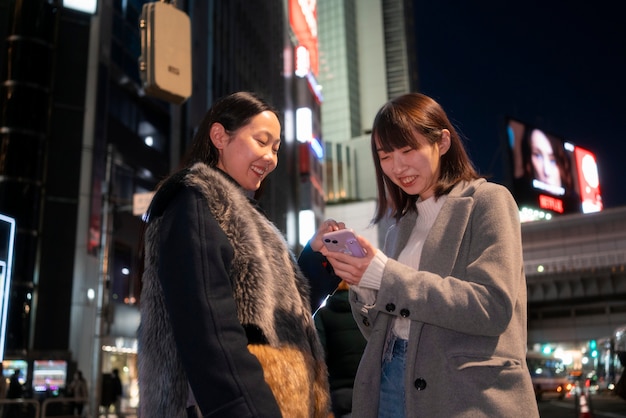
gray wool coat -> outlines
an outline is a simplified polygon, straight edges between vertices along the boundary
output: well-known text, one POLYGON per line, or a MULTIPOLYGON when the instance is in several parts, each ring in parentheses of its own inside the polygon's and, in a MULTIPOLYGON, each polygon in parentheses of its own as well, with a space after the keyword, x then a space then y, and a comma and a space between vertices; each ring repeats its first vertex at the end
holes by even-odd
POLYGON ((527 333, 527 306, 526 283, 523 266, 520 222, 516 203, 505 187, 481 179, 456 185, 445 202, 425 242, 418 271, 395 261, 408 240, 416 219, 416 213, 408 214, 389 230, 384 251, 391 258, 384 269, 381 287, 374 300, 364 300, 354 291, 349 292, 353 314, 368 342, 360 364, 354 387, 353 416, 360 418, 377 418, 382 357, 394 316, 403 315, 411 320, 405 379, 406 417, 526 417, 539 417, 529 372, 525 360, 527 333))

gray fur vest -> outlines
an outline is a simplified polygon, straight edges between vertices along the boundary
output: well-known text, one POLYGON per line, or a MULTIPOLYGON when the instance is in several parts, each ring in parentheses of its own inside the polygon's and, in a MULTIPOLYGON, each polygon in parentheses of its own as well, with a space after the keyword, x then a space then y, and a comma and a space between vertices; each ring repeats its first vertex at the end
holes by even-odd
MULTIPOLYGON (((308 282, 301 272, 280 231, 250 203, 240 188, 215 169, 199 162, 179 178, 183 186, 194 188, 203 196, 210 211, 226 235, 235 252, 229 274, 239 321, 246 330, 252 329, 263 338, 249 341, 248 350, 259 359, 263 368, 265 379, 272 390, 284 417, 326 417, 329 407, 327 375, 323 351, 315 330, 308 302, 308 282)), ((163 218, 158 217, 149 221, 145 236, 145 257, 140 309, 141 315, 138 362, 139 368, 140 403, 145 417, 186 417, 185 409, 189 395, 189 386, 177 350, 164 302, 163 291, 157 274, 159 261, 159 228, 163 218)))

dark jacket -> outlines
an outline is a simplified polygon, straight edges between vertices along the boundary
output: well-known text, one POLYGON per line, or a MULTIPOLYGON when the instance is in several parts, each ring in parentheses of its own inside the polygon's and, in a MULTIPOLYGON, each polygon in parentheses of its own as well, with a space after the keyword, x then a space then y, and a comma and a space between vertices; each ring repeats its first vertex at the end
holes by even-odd
POLYGON ((348 289, 337 289, 327 300, 325 305, 318 310, 314 318, 316 327, 326 354, 326 360, 328 368, 332 403, 335 414, 340 416, 351 412, 352 402, 352 390, 357 370, 365 347, 366 341, 354 320, 348 297, 349 293, 348 289))
POLYGON ((335 275, 331 265, 321 253, 313 251, 308 243, 302 251, 298 259, 298 264, 307 277, 310 287, 310 292, 311 310, 314 312, 319 308, 328 295, 332 293, 337 287, 342 280, 335 275))
POLYGON ((196 404, 204 417, 325 417, 329 409, 327 374, 322 351, 313 323, 308 301, 308 287, 281 234, 248 200, 240 188, 222 172, 201 163, 174 177, 159 189, 152 202, 145 237, 145 268, 142 285, 138 356, 141 417, 185 417, 185 407, 196 404))
POLYGON ((7 396, 5 396, 9 399, 17 399, 23 397, 23 387, 19 381, 19 375, 15 372, 11 377, 8 389, 7 396))
POLYGON ((348 297, 350 291, 339 289, 329 297, 325 305, 319 309, 315 316, 315 325, 325 350, 331 391, 340 388, 352 387, 356 373, 366 342, 353 317, 348 297))

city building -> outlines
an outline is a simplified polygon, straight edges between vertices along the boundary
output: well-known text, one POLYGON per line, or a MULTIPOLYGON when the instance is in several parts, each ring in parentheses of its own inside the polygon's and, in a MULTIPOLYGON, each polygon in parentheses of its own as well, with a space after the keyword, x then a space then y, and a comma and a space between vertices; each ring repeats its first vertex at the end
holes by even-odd
POLYGON ((548 221, 527 222, 522 225, 522 237, 528 294, 528 350, 548 352, 562 359, 569 369, 582 369, 587 373, 596 373, 605 385, 615 384, 618 373, 626 364, 618 360, 618 354, 625 352, 617 346, 617 331, 626 327, 626 207, 618 207, 588 214, 580 213, 554 217, 548 221))
MULTIPOLYGON (((25 2, 3 2, 0 7, 1 117, 0 124, 0 214, 13 222, 14 242, 11 289, 6 289, 8 314, 1 327, 7 330, 4 361, 28 364, 26 386, 33 389, 37 360, 55 361, 56 372, 71 376, 78 367, 85 373, 94 401, 100 398, 103 383, 113 368, 119 369, 126 393, 124 408, 137 406, 136 332, 139 322, 142 216, 159 181, 177 168, 199 122, 215 99, 237 90, 254 90, 268 99, 281 113, 284 136, 277 169, 264 185, 259 199, 265 211, 282 231, 295 252, 299 247, 299 209, 312 209, 318 219, 323 215, 323 195, 321 191, 321 160, 311 150, 314 137, 321 141, 319 116, 321 99, 311 67, 300 66, 295 75, 298 47, 310 47, 290 24, 290 17, 306 14, 308 25, 314 23, 296 1, 275 0, 249 3, 243 0, 161 2, 160 7, 175 8, 189 17, 190 31, 181 26, 165 27, 175 47, 191 49, 191 96, 174 98, 156 93, 145 84, 142 32, 147 25, 143 10, 148 1, 55 2, 36 0, 25 2), (296 109, 309 108, 309 138, 297 138, 303 127, 296 123, 296 109)), ((6 257, 8 234, 3 232, 1 252, 6 257)), ((5 259, 0 274, 7 273, 5 259)))
POLYGON ((397 95, 417 90, 417 71, 412 2, 403 0, 342 0, 318 2, 320 61, 320 82, 324 96, 322 111, 323 134, 326 153, 326 164, 324 181, 327 205, 327 216, 338 219, 352 219, 351 227, 363 235, 380 244, 378 231, 386 225, 377 228, 368 228, 375 207, 376 183, 370 145, 371 124, 377 111, 383 103, 397 95))
MULTIPOLYGON (((382 234, 368 225, 375 208, 375 184, 368 135, 375 112, 387 99, 418 88, 411 0, 350 0, 307 2, 292 0, 246 1, 178 0, 176 6, 191 18, 191 97, 179 104, 148 95, 143 86, 138 61, 142 51, 140 21, 145 0, 94 2, 92 8, 76 10, 48 0, 0 2, 0 215, 9 228, 0 227, 0 278, 12 277, 11 287, 3 292, 8 301, 8 316, 1 324, 6 331, 4 360, 27 365, 30 388, 40 361, 54 361, 52 366, 70 376, 76 368, 82 369, 97 400, 103 379, 114 368, 120 369, 126 389, 126 407, 133 408, 138 402, 135 364, 140 282, 141 214, 160 180, 177 167, 200 119, 215 99, 235 90, 250 89, 264 94, 283 114, 284 140, 277 169, 264 186, 260 203, 297 253, 322 218, 350 219, 355 230, 381 246, 382 234), (14 233, 15 248, 3 242, 14 233)), ((624 322, 624 262, 623 210, 555 218, 551 221, 522 225, 529 293, 529 344, 585 341, 600 337, 624 322)))
MULTIPOLYGON (((626 242, 624 238, 624 209, 603 210, 595 158, 592 153, 548 132, 555 147, 562 150, 571 164, 561 168, 562 185, 555 189, 524 175, 521 146, 524 132, 537 128, 509 117, 501 134, 503 149, 509 150, 501 163, 510 171, 508 184, 519 205, 528 288, 528 348, 541 347, 576 354, 567 365, 575 367, 599 368, 599 364, 615 364, 616 352, 612 347, 605 350, 606 361, 599 355, 591 359, 588 348, 590 341, 612 341, 614 329, 626 325, 624 314, 626 295, 626 242)), ((318 1, 320 60, 320 82, 324 96, 322 123, 326 155, 325 183, 327 217, 349 221, 348 227, 381 246, 388 223, 372 228, 370 222, 375 211, 376 184, 371 156, 369 130, 376 112, 385 101, 400 94, 419 90, 415 59, 420 54, 414 43, 412 2, 367 0, 363 1, 344 0, 336 2, 318 1)))

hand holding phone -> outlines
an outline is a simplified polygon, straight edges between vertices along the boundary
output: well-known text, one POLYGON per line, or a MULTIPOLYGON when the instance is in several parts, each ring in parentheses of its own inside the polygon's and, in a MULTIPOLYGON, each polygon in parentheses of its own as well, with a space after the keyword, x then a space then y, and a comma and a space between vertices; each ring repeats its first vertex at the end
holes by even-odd
POLYGON ((330 232, 323 235, 323 243, 329 251, 340 252, 357 257, 364 257, 366 254, 364 250, 359 243, 353 230, 351 229, 342 229, 336 231, 330 232))

